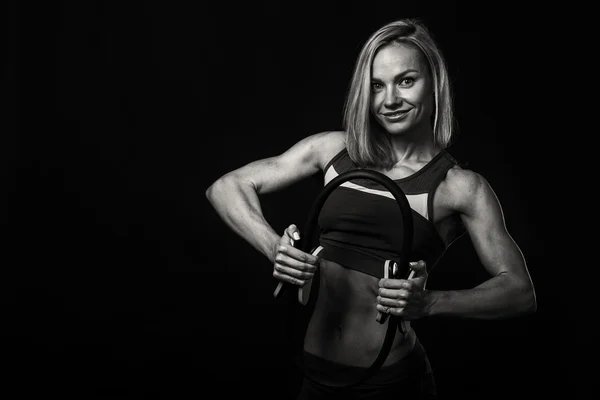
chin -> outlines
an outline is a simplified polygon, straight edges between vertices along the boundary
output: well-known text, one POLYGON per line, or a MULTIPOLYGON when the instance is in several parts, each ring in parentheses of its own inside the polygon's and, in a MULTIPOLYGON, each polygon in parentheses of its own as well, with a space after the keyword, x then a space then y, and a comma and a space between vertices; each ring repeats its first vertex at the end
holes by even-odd
POLYGON ((410 130, 410 127, 403 123, 400 127, 399 125, 401 124, 386 124, 382 126, 384 127, 384 129, 391 135, 401 135, 410 130))

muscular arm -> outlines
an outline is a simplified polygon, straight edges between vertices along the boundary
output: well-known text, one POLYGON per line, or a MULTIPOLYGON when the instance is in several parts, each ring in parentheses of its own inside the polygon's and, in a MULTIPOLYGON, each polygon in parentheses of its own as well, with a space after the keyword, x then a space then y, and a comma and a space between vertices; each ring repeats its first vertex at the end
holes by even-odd
POLYGON ((344 145, 343 132, 324 132, 305 138, 280 155, 252 162, 224 175, 214 182, 206 191, 206 196, 219 215, 230 228, 273 262, 275 254, 275 248, 281 235, 276 233, 264 218, 259 199, 261 194, 277 191, 318 172, 335 152, 341 150, 344 145))
POLYGON ((443 195, 451 200, 451 207, 460 212, 462 220, 470 236, 480 260, 485 268, 490 273, 491 278, 472 289, 449 291, 428 291, 429 314, 488 319, 509 317, 514 315, 536 311, 536 301, 534 288, 529 275, 524 257, 506 228, 503 213, 498 199, 486 180, 479 175, 471 171, 457 169, 449 171, 447 181, 439 188, 444 191, 443 195))

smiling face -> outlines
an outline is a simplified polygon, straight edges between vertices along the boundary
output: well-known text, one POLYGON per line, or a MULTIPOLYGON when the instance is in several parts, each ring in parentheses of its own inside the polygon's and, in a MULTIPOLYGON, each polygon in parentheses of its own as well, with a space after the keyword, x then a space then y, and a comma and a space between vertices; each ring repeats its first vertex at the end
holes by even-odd
POLYGON ((394 43, 381 48, 374 57, 372 66, 371 79, 371 112, 373 116, 384 129, 392 135, 397 135, 415 131, 431 131, 431 117, 434 107, 433 87, 430 76, 428 63, 421 51, 410 45, 394 43))

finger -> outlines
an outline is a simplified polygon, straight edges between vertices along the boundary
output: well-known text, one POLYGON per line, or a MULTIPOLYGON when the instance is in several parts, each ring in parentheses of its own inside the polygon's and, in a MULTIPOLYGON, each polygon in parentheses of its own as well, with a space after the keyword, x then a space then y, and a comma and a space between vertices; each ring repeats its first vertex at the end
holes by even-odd
POLYGON ((411 269, 415 272, 414 276, 416 277, 421 276, 426 276, 427 274, 426 264, 425 261, 421 260, 420 261, 412 262, 409 263, 411 269))
POLYGON ((274 270, 273 275, 275 278, 283 282, 284 282, 297 286, 303 286, 307 283, 309 279, 296 278, 287 274, 282 273, 276 270, 274 270))
POLYGON ((305 264, 310 264, 316 266, 318 263, 319 258, 313 255, 302 251, 293 247, 282 246, 277 253, 282 253, 288 256, 293 259, 305 264))
MULTIPOLYGON (((295 241, 290 237, 286 234, 284 234, 280 239, 279 244, 282 245, 287 246, 294 247, 295 243, 295 241)), ((279 251, 279 250, 280 249, 276 250, 279 251)))
POLYGON ((300 237, 299 230, 295 224, 291 224, 287 229, 286 227, 285 233, 287 236, 293 240, 300 240, 300 237))
POLYGON ((290 275, 297 278, 305 279, 309 279, 313 277, 316 269, 314 266, 309 266, 313 269, 303 269, 276 262, 273 269, 283 274, 290 275))
MULTIPOLYGON (((314 272, 317 268, 316 264, 313 264, 302 261, 289 256, 286 252, 289 252, 289 248, 284 246, 280 246, 278 251, 275 257, 275 266, 280 265, 279 266, 293 269, 298 270, 302 272, 314 272)), ((306 253, 300 252, 302 254, 306 253)))
POLYGON ((401 299, 395 299, 378 296, 377 299, 378 305, 392 307, 400 308, 404 307, 409 303, 405 300, 401 299))
POLYGON ((392 289, 380 288, 379 291, 379 296, 387 298, 394 300, 403 299, 407 299, 413 294, 412 290, 408 289, 392 289))
POLYGON ((392 307, 388 306, 385 306, 378 304, 376 307, 378 311, 384 314, 390 314, 392 307))
POLYGON ((382 278, 379 282, 379 288, 396 289, 411 289, 413 284, 410 280, 382 278))
POLYGON ((404 314, 404 308, 400 308, 387 306, 377 305, 377 310, 382 313, 387 314, 398 316, 403 316, 404 314))

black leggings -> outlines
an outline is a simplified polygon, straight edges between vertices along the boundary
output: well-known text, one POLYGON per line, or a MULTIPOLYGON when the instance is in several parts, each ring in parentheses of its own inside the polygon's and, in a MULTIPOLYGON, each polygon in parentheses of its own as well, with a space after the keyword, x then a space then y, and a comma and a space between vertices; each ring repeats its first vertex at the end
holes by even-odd
POLYGON ((414 348, 409 355, 393 365, 383 367, 367 380, 359 385, 349 388, 339 388, 328 386, 327 382, 343 380, 344 376, 353 376, 365 368, 342 365, 305 352, 304 357, 304 379, 297 400, 342 399, 350 400, 355 399, 383 400, 392 399, 436 399, 436 384, 430 364, 422 344, 417 340, 414 348))

